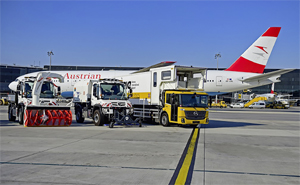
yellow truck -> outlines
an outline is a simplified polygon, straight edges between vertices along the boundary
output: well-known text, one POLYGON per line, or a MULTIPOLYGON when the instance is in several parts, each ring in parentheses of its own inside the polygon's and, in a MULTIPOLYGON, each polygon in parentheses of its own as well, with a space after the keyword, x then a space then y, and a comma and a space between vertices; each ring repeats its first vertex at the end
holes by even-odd
POLYGON ((211 107, 209 106, 214 107, 227 108, 227 103, 226 105, 225 101, 219 101, 219 103, 212 102, 211 106, 209 103, 208 106, 211 107))
POLYGON ((177 124, 189 125, 208 124, 209 120, 208 105, 208 97, 207 93, 203 92, 204 82, 206 75, 206 68, 189 67, 183 66, 170 65, 164 67, 152 68, 131 74, 127 76, 123 76, 122 80, 130 84, 133 91, 132 96, 130 100, 134 109, 134 117, 150 120, 154 122, 158 122, 164 126, 168 126, 172 123, 177 124), (202 77, 194 78, 194 73, 200 73, 202 77))

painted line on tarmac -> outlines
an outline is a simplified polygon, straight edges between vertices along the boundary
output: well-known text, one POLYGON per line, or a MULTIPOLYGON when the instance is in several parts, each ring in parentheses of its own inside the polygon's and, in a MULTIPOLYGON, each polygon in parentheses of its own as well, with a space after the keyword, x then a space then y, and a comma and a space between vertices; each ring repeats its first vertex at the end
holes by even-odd
MULTIPOLYGON (((94 165, 90 164, 69 164, 63 163, 65 164, 46 163, 40 163, 22 162, 0 162, 0 165, 25 165, 44 166, 51 166, 70 167, 74 167, 93 168, 112 168, 116 169, 118 168, 123 169, 142 170, 158 170, 169 171, 173 171, 176 169, 160 168, 138 167, 134 167, 116 166, 94 165)), ((234 174, 248 175, 265 176, 271 176, 290 177, 294 177, 299 178, 300 176, 300 175, 277 174, 261 173, 243 172, 225 171, 209 170, 205 170, 205 172, 212 173, 234 174)), ((194 172, 204 172, 204 170, 194 170, 194 172)))
POLYGON ((173 175, 169 183, 169 185, 177 184, 178 185, 191 184, 192 177, 193 173, 197 148, 199 137, 199 132, 200 128, 194 128, 189 139, 182 155, 177 166, 173 175))

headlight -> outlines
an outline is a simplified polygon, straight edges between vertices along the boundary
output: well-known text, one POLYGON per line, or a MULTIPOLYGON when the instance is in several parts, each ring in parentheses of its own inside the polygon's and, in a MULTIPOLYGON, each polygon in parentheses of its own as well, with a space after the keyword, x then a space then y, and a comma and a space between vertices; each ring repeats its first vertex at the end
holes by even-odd
POLYGON ((132 107, 130 108, 129 109, 129 114, 133 114, 134 110, 134 108, 132 107))
POLYGON ((107 114, 108 112, 108 108, 102 108, 102 112, 103 114, 107 114))

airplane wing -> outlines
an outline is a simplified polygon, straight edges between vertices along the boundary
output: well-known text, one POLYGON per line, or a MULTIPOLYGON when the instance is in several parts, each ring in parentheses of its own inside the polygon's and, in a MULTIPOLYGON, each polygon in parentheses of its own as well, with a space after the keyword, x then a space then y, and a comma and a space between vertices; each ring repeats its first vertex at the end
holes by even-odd
POLYGON ((164 62, 160 62, 162 63, 155 64, 151 66, 144 68, 132 73, 132 74, 137 73, 145 72, 151 70, 149 69, 155 68, 167 66, 171 65, 177 62, 170 61, 166 61, 164 62))
POLYGON ((274 71, 267 73, 259 75, 256 76, 243 79, 241 79, 241 81, 246 82, 256 81, 263 80, 268 78, 273 77, 287 73, 296 69, 279 69, 281 70, 274 71))

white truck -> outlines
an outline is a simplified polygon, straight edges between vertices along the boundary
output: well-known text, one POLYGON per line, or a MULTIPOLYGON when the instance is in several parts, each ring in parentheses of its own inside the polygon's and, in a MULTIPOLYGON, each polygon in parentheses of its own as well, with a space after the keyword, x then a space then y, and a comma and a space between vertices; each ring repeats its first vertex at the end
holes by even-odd
POLYGON ((208 124, 209 120, 208 115, 208 97, 207 93, 203 92, 204 86, 204 82, 206 78, 206 68, 172 65, 163 67, 147 68, 126 76, 122 76, 121 79, 130 83, 134 92, 130 100, 132 102, 134 109, 134 116, 138 118, 150 120, 154 122, 158 122, 164 126, 168 126, 172 123, 177 124, 198 125, 199 124, 208 124), (194 74, 200 74, 198 78, 194 78, 194 74))
POLYGON ((20 125, 24 125, 25 127, 32 126, 69 126, 72 121, 72 115, 70 107, 59 106, 56 99, 60 92, 60 87, 56 87, 51 80, 51 78, 58 78, 63 81, 63 77, 59 74, 47 72, 41 72, 35 77, 27 77, 20 81, 17 87, 17 91, 15 93, 15 99, 10 99, 10 103, 8 109, 8 117, 9 121, 15 121, 17 116, 20 125))
POLYGON ((76 120, 79 123, 83 123, 85 118, 92 118, 95 125, 98 126, 102 126, 106 123, 109 123, 109 127, 112 128, 116 124, 138 124, 141 128, 141 122, 137 120, 133 120, 132 116, 133 112, 133 108, 131 103, 128 99, 132 91, 128 85, 128 84, 116 79, 101 79, 99 80, 95 80, 83 81, 79 82, 74 85, 73 96, 73 101, 75 110, 76 120))

